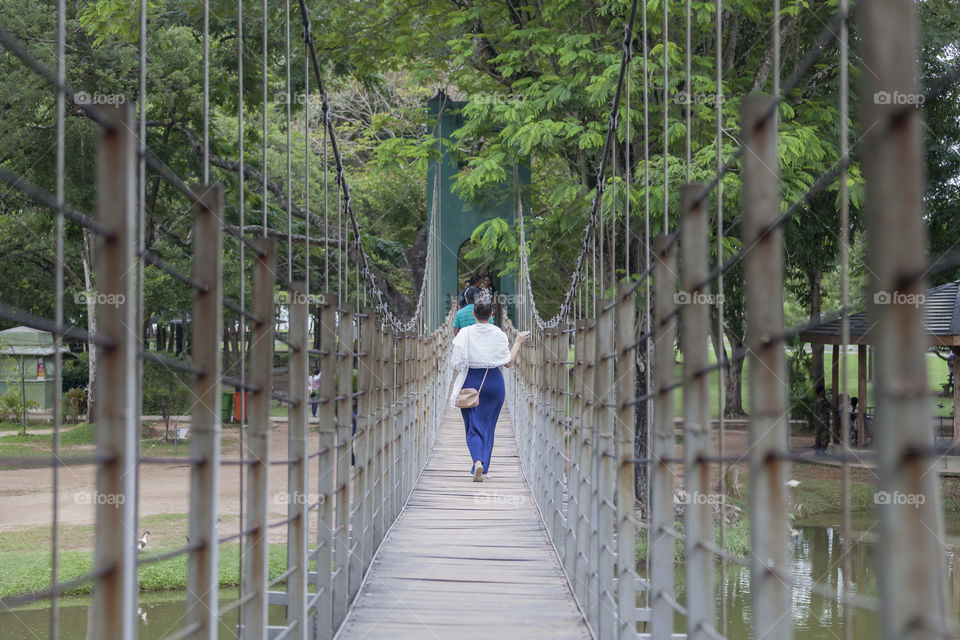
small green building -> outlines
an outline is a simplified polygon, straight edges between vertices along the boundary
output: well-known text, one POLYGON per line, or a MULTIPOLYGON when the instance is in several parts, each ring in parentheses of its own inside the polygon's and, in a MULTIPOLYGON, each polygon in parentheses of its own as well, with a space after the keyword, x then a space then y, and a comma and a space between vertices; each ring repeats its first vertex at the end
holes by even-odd
MULTIPOLYGON (((56 377, 53 367, 54 363, 53 355, 55 351, 54 341, 51 333, 23 326, 19 326, 0 332, 0 396, 8 392, 23 393, 28 404, 34 402, 41 411, 49 411, 53 409, 53 399, 56 377), (10 387, 19 387, 20 370, 24 372, 22 389, 11 390, 10 387)), ((66 347, 61 347, 61 352, 70 352, 66 347)))

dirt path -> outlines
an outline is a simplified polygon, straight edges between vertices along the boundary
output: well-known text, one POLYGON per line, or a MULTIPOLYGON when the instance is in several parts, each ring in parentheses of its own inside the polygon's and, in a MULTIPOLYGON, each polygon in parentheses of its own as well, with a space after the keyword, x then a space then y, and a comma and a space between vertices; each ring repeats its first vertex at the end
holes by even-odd
MULTIPOLYGON (((0 470, 0 532, 50 526, 53 500, 51 469, 0 470)), ((185 514, 189 511, 189 465, 185 464, 145 464, 140 467, 139 515, 141 519, 151 516, 185 514)), ((94 519, 95 466, 75 467, 61 467, 59 496, 58 500, 61 522, 65 525, 93 525, 94 519)), ((219 529, 222 537, 239 531, 240 484, 238 466, 221 467, 219 505, 223 520, 219 529)), ((270 465, 270 504, 271 521, 286 517, 285 491, 287 480, 287 467, 280 465, 270 465)), ((182 541, 186 526, 186 517, 166 520, 151 529, 152 538, 161 543, 167 540, 177 543, 182 541)), ((287 455, 287 422, 272 421, 271 454, 272 459, 285 459, 287 455)), ((749 444, 748 431, 731 429, 725 432, 724 453, 728 455, 746 454, 749 444)), ((241 447, 233 429, 224 433, 229 439, 223 450, 223 458, 238 459, 241 447)), ((796 450, 808 449, 813 445, 811 437, 792 437, 789 444, 796 450)), ((285 527, 278 527, 270 530, 270 540, 277 543, 285 540, 285 527)), ((683 472, 682 465, 673 465, 678 487, 682 486, 683 472)), ((311 432, 310 451, 317 448, 317 433, 311 432)), ((676 444, 676 455, 682 456, 682 444, 676 444)), ((314 491, 308 498, 311 503, 318 498, 314 491)), ((316 519, 311 517, 312 535, 316 527, 316 519)), ((719 454, 716 437, 714 430, 714 450, 719 454)), ((315 479, 316 471, 312 468, 310 476, 315 479)))
MULTIPOLYGON (((20 530, 51 525, 53 498, 52 473, 49 468, 37 469, 0 470, 0 531, 20 530)), ((141 519, 147 516, 169 514, 186 514, 189 509, 189 464, 140 465, 139 515, 141 519)), ((92 498, 96 484, 96 470, 94 466, 61 466, 58 502, 61 523, 65 525, 92 525, 95 519, 92 498)), ((220 474, 219 509, 224 519, 218 530, 222 536, 238 532, 240 499, 239 466, 223 466, 220 474)), ((283 465, 270 465, 270 497, 269 506, 272 521, 286 517, 285 488, 287 484, 287 467, 283 465)), ((288 448, 287 422, 272 422, 271 459, 286 459, 288 448)), ((160 541, 168 537, 182 541, 185 525, 172 519, 168 531, 151 531, 152 536, 160 541)), ((232 436, 222 453, 224 459, 239 459, 240 447, 235 432, 231 430, 225 434, 232 436)), ((285 541, 285 528, 279 527, 270 531, 270 542, 285 541)), ((310 450, 317 450, 317 434, 311 432, 310 450)), ((308 499, 311 503, 318 498, 312 491, 308 499)), ((143 455, 151 455, 146 449, 143 455)))

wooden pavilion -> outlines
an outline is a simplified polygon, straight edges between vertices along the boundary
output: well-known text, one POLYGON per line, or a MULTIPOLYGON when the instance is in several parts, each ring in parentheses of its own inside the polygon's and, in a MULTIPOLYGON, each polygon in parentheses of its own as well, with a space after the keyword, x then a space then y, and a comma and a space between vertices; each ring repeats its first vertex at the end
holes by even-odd
MULTIPOLYGON (((952 350, 953 396, 954 401, 953 416, 953 443, 960 443, 960 281, 954 281, 927 290, 921 303, 925 325, 931 346, 948 347, 952 350)), ((860 399, 857 424, 853 425, 857 431, 857 442, 865 443, 866 428, 867 368, 867 346, 873 344, 872 328, 875 324, 871 319, 868 310, 849 315, 850 332, 848 344, 858 346, 858 371, 857 394, 860 399)), ((832 373, 834 410, 838 408, 839 394, 839 353, 842 342, 842 321, 837 319, 800 334, 800 340, 812 344, 833 345, 832 373)))

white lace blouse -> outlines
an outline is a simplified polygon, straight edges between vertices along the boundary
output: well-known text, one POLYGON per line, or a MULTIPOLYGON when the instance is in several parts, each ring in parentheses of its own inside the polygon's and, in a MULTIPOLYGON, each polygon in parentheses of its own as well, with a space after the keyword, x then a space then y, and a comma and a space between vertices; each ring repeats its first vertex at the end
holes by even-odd
POLYGON ((470 368, 493 368, 502 366, 510 362, 510 354, 509 341, 505 333, 495 325, 487 323, 478 323, 461 329, 454 339, 452 345, 451 361, 453 368, 459 372, 451 392, 450 404, 453 408, 470 368))

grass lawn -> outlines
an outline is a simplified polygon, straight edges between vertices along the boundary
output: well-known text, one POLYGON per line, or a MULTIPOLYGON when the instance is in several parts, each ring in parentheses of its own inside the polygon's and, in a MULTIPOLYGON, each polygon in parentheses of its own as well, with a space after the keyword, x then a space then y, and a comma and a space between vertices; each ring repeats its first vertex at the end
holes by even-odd
MULTIPOLYGON (((16 595, 49 587, 51 527, 46 526, 17 531, 0 532, 0 598, 16 595)), ((59 528, 58 538, 60 551, 60 581, 66 581, 83 575, 92 569, 94 529, 92 525, 64 525, 59 528)), ((162 514, 142 517, 139 522, 141 531, 151 531, 149 547, 141 553, 145 558, 181 547, 186 543, 183 536, 188 528, 188 514, 162 514)), ((138 571, 140 591, 156 591, 186 588, 187 555, 182 555, 160 562, 141 566, 138 571)), ((221 544, 219 551, 219 582, 222 587, 238 586, 238 542, 221 544)), ((269 550, 269 574, 272 579, 286 570, 286 544, 271 544, 269 550)), ((69 591, 67 595, 85 595, 91 592, 92 585, 86 584, 69 591)), ((236 516, 224 516, 225 521, 236 520, 236 516)))

